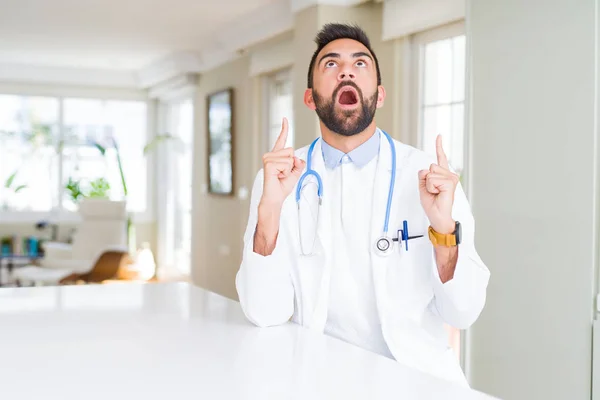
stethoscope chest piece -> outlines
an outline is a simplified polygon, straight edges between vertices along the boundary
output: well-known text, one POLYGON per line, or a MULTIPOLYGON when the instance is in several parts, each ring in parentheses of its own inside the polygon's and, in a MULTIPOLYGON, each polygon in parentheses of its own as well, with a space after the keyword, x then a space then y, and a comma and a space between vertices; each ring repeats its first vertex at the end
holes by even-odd
POLYGON ((376 240, 376 246, 375 246, 378 254, 384 256, 390 255, 393 250, 393 239, 387 236, 383 236, 376 240))

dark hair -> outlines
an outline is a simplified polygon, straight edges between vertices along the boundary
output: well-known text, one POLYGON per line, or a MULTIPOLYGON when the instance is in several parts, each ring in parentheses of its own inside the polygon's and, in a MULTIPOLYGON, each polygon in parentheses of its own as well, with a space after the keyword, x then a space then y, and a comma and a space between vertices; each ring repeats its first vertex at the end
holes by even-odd
POLYGON ((350 39, 361 43, 367 48, 374 58, 377 74, 377 84, 381 86, 381 75, 377 58, 371 46, 370 41, 367 35, 359 26, 336 23, 329 23, 324 25, 320 32, 315 36, 315 41, 318 47, 314 53, 310 62, 308 73, 307 87, 312 89, 313 83, 313 72, 317 56, 322 49, 331 42, 340 39, 350 39))

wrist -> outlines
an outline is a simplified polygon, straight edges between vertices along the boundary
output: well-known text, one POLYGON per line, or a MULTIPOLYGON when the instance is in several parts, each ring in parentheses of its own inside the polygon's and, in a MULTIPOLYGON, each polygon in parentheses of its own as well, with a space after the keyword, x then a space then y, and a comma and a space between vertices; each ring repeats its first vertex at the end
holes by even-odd
POLYGON ((454 232, 456 228, 456 222, 451 218, 446 220, 445 220, 431 224, 432 229, 437 233, 445 235, 454 233, 454 232))
POLYGON ((454 247, 458 246, 462 241, 462 232, 460 223, 456 221, 453 228, 451 229, 445 225, 439 224, 437 228, 441 231, 437 231, 435 227, 431 225, 428 231, 429 237, 434 246, 438 247, 436 246, 454 247))

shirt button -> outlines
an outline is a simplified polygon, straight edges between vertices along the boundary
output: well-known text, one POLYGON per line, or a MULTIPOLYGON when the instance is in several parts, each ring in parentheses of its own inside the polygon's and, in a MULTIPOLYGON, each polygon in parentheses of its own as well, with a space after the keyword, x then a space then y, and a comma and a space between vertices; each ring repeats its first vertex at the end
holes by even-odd
POLYGON ((342 162, 347 163, 350 161, 349 157, 348 155, 344 155, 342 159, 342 162))

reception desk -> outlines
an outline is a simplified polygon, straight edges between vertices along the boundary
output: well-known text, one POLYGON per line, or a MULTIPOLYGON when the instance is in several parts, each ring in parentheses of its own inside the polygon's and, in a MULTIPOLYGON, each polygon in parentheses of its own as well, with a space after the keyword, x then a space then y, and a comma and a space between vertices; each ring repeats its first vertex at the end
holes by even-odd
POLYGON ((260 329, 250 324, 245 318, 238 303, 191 285, 180 283, 168 284, 126 284, 0 289, 0 398, 7 399, 260 399, 434 399, 488 400, 492 397, 439 380, 387 359, 291 323, 278 327, 260 329))

